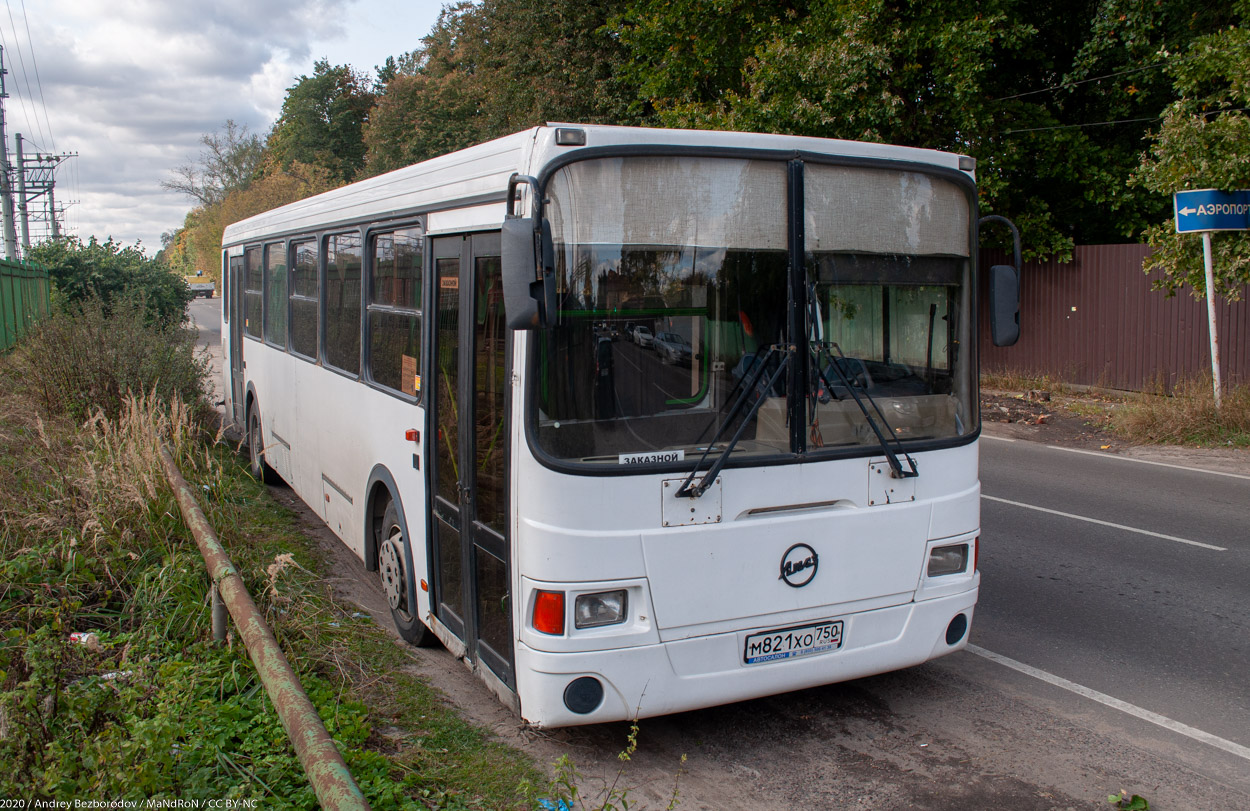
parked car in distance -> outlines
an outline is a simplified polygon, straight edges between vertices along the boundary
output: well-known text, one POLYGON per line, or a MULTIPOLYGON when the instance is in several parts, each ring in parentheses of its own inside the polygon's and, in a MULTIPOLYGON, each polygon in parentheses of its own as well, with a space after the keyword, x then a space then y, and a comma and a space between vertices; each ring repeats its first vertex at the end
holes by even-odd
POLYGON ((634 343, 641 347, 649 347, 653 344, 654 337, 649 327, 639 325, 634 327, 633 336, 634 343))
POLYGON ((670 363, 691 364, 693 352, 691 346, 684 336, 671 332, 660 332, 654 337, 653 346, 663 362, 670 363))
POLYGON ((211 279, 198 275, 184 278, 193 296, 194 297, 214 298, 215 286, 211 279))

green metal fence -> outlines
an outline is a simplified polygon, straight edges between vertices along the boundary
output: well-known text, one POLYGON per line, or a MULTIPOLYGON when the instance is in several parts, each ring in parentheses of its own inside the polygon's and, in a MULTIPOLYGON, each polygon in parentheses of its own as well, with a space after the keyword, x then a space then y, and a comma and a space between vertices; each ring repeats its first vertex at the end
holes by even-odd
POLYGON ((0 353, 11 349, 25 332, 38 320, 50 312, 50 280, 47 270, 34 266, 0 260, 0 353))

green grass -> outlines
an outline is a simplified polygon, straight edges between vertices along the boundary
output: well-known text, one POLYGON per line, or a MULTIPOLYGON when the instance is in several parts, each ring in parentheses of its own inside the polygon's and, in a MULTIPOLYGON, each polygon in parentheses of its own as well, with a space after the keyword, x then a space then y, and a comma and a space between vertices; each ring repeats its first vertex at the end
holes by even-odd
POLYGON ((410 658, 383 630, 336 601, 321 574, 321 559, 292 514, 246 474, 244 459, 206 432, 190 410, 154 397, 130 398, 115 420, 98 416, 83 423, 44 410, 46 401, 7 365, 0 369, 0 764, 0 796, 48 799, 256 799, 266 808, 315 808, 316 800, 242 644, 211 645, 206 572, 161 471, 157 451, 162 441, 173 444, 180 467, 303 683, 373 808, 492 809, 524 807, 520 784, 544 779, 528 758, 463 720, 429 686, 406 670, 410 658), (69 640, 74 631, 97 634, 91 647, 69 640))

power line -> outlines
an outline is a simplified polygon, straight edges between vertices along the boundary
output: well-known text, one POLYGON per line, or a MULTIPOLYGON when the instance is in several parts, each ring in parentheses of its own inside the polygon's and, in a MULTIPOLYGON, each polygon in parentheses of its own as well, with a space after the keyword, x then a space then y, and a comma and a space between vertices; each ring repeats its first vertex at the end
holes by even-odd
MULTIPOLYGON (((1126 119, 1098 122, 1094 122, 1043 127, 1003 130, 1003 135, 1064 129, 1102 126, 1129 123, 1154 122, 1163 120, 1162 117, 1126 119)), ((1193 114, 1206 117, 1231 112, 1241 112, 1250 111, 1250 107, 1243 107, 1239 108, 1221 108, 1213 110, 1200 112, 1193 114)))
POLYGON ((1169 60, 1162 60, 1142 67, 1124 70, 1072 82, 1062 82, 1057 85, 993 99, 994 102, 1019 98, 1073 87, 1090 82, 1100 81, 1103 79, 1110 78, 1142 72, 1166 65, 1169 60))
POLYGON ((1149 118, 1125 119, 1120 120, 1063 125, 1059 125, 1044 127, 1028 128, 1005 130, 1003 135, 1075 128, 1102 126, 1127 123, 1136 123, 1156 121, 1162 120, 1158 117, 1153 117, 1149 118))
POLYGON ((35 55, 35 51, 29 25, 29 18, 26 12, 24 0, 21 0, 22 13, 32 60, 36 78, 36 83, 39 93, 40 104, 43 110, 44 119, 48 129, 48 136, 51 142, 52 150, 56 151, 56 144, 42 89, 41 81, 35 55))
MULTIPOLYGON (((26 68, 18 35, 9 0, 5 0, 6 10, 7 10, 14 39, 14 46, 17 51, 23 79, 26 86, 27 95, 33 111, 34 104, 29 79, 29 73, 26 68)), ((45 136, 37 115, 33 113, 27 115, 28 124, 33 124, 42 140, 45 136)), ((26 114, 26 99, 22 99, 23 103, 23 113, 26 114)))

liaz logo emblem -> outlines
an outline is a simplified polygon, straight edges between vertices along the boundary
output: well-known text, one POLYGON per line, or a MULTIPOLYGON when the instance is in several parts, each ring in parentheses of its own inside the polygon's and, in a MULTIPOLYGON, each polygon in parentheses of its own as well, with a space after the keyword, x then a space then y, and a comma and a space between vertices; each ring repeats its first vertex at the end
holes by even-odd
POLYGON ((786 551, 781 560, 779 579, 783 580, 789 586, 797 588, 807 585, 814 577, 817 571, 819 563, 819 557, 812 547, 804 543, 799 543, 792 546, 786 551))

